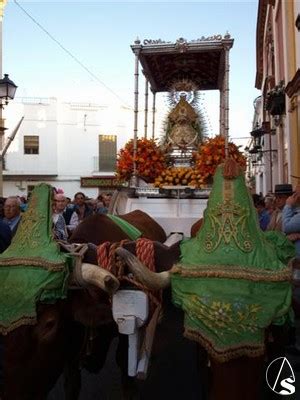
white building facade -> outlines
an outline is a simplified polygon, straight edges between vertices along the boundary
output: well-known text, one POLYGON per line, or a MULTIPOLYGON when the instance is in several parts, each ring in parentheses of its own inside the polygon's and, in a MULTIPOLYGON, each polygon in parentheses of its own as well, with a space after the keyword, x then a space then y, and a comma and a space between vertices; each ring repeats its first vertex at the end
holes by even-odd
POLYGON ((31 191, 33 186, 42 182, 48 183, 57 188, 61 188, 68 197, 72 198, 77 191, 83 191, 88 197, 96 197, 99 192, 99 176, 114 176, 115 162, 117 153, 133 135, 133 114, 131 108, 123 106, 110 106, 98 104, 60 101, 55 98, 19 98, 7 106, 5 112, 6 140, 23 115, 24 119, 4 158, 4 167, 3 176, 4 180, 3 193, 4 197, 12 195, 26 196, 31 191))

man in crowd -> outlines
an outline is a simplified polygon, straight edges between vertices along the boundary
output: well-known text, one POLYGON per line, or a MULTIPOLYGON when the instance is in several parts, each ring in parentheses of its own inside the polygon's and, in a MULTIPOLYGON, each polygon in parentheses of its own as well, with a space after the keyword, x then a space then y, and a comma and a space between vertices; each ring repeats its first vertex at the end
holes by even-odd
POLYGON ((17 230, 21 217, 20 199, 16 196, 11 196, 6 199, 6 200, 4 204, 4 215, 3 222, 7 224, 9 227, 11 231, 12 237, 14 236, 17 230))
POLYGON ((67 201, 65 195, 61 193, 58 193, 54 195, 55 209, 56 212, 62 214, 65 210, 67 203, 67 201))
POLYGON ((288 197, 292 195, 293 193, 292 185, 290 184, 277 184, 279 185, 275 185, 275 208, 273 212, 272 211, 271 219, 267 227, 267 231, 272 230, 281 231, 282 233, 282 211, 288 197))
POLYGON ((63 216, 63 213, 66 207, 67 201, 66 202, 66 197, 61 193, 56 193, 54 194, 53 205, 53 212, 52 216, 54 227, 54 231, 55 237, 59 240, 67 241, 68 237, 68 235, 65 220, 63 216))
POLYGON ((111 199, 111 195, 109 194, 100 194, 97 198, 97 200, 96 213, 105 214, 109 213, 108 212, 109 207, 111 199))
POLYGON ((268 225, 270 221, 270 215, 265 206, 265 201, 261 198, 259 198, 254 201, 254 205, 257 211, 258 215, 259 222, 260 228, 264 231, 266 230, 268 225))
MULTIPOLYGON (((283 231, 291 241, 295 243, 296 256, 292 263, 293 269, 293 309, 295 313, 295 341, 294 345, 288 348, 288 354, 296 355, 300 356, 300 273, 299 275, 300 269, 300 186, 296 186, 294 194, 287 198, 282 214, 282 227, 283 231)), ((299 363, 295 363, 293 367, 296 371, 300 369, 299 363)))
POLYGON ((289 239, 295 242, 296 252, 296 259, 298 259, 300 264, 300 187, 297 187, 295 191, 292 195, 287 198, 285 205, 283 209, 282 218, 282 225, 284 233, 288 235, 289 239))

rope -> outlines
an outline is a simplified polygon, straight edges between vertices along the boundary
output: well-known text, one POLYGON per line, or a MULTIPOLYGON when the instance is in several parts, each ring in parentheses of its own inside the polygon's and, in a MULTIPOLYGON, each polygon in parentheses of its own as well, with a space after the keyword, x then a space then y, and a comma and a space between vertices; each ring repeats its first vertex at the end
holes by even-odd
MULTIPOLYGON (((97 255, 98 265, 114 274, 118 278, 120 282, 127 282, 146 293, 149 298, 151 307, 151 313, 154 312, 154 308, 161 304, 162 299, 162 295, 161 291, 157 292, 149 290, 146 286, 137 281, 133 276, 133 278, 125 274, 125 263, 115 255, 115 252, 118 247, 122 247, 129 240, 123 240, 123 241, 115 243, 106 242, 98 246, 97 251, 97 255)), ((136 241, 136 252, 137 256, 142 263, 148 267, 151 271, 155 271, 155 265, 154 246, 153 241, 145 238, 141 238, 136 241)))
POLYGON ((119 279, 124 275, 124 264, 120 259, 116 260, 115 251, 118 247, 122 247, 128 240, 122 240, 124 241, 114 243, 112 244, 108 241, 98 246, 97 251, 97 255, 98 265, 107 270, 113 274, 119 279))
POLYGON ((141 238, 136 241, 136 253, 138 258, 142 263, 146 265, 148 269, 154 272, 155 272, 155 263, 154 250, 154 246, 153 241, 150 240, 145 238, 141 238))

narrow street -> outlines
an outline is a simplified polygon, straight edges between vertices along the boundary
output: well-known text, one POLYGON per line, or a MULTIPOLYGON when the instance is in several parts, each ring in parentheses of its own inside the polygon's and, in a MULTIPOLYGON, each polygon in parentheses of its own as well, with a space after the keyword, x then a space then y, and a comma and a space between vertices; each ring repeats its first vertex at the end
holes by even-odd
MULTIPOLYGON (((139 395, 135 399, 146 400, 164 400, 168 399, 179 400, 185 399, 192 400, 206 400, 205 389, 207 380, 206 371, 199 371, 199 349, 196 343, 183 338, 182 334, 183 326, 183 316, 181 311, 168 303, 168 312, 164 314, 164 318, 158 327, 153 349, 151 365, 149 371, 147 381, 138 381, 138 389, 139 395)), ((118 339, 114 339, 110 348, 104 368, 97 374, 91 374, 84 370, 82 372, 82 388, 79 400, 122 400, 121 374, 115 360, 115 355, 118 339)), ((294 355, 287 352, 286 356, 294 371, 296 382, 296 393, 288 397, 291 400, 297 400, 296 394, 300 391, 300 354, 294 355)), ((63 381, 61 377, 49 395, 47 400, 64 400, 63 381)), ((270 400, 277 399, 278 395, 274 394, 265 384, 265 391, 261 399, 252 400, 270 400)))
MULTIPOLYGON (((145 400, 155 399, 156 400, 163 400, 171 398, 175 400, 187 399, 192 400, 205 400, 201 392, 203 377, 198 371, 198 347, 196 343, 183 338, 183 314, 180 310, 169 304, 168 307, 168 312, 164 314, 162 321, 158 327, 153 348, 151 364, 147 380, 138 382, 138 390, 140 394, 140 399, 145 400)), ((80 400, 118 400, 122 399, 121 385, 121 373, 115 361, 115 354, 117 343, 117 338, 112 343, 105 365, 101 372, 95 376, 84 371, 82 373, 82 388, 80 400)), ((63 383, 61 378, 48 397, 48 400, 64 400, 63 393, 63 383)))

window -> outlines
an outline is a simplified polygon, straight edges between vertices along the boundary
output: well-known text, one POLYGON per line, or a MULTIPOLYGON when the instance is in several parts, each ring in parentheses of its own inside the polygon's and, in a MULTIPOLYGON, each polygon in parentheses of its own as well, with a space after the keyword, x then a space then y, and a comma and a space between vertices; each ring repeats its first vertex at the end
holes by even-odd
POLYGON ((24 136, 24 154, 39 154, 39 136, 24 136))
POLYGON ((110 172, 114 172, 116 168, 117 146, 117 139, 116 135, 99 135, 99 171, 110 172))

